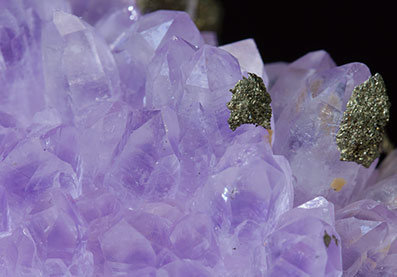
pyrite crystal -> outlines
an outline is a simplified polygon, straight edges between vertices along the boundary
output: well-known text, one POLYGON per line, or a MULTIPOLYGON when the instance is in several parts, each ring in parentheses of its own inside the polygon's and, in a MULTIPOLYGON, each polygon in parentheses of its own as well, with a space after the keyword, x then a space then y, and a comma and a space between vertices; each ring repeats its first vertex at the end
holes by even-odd
POLYGON ((356 86, 348 103, 341 122, 339 130, 336 136, 337 145, 341 155, 340 159, 344 161, 352 161, 362 165, 368 168, 371 164, 380 154, 384 133, 385 127, 389 120, 389 112, 390 104, 383 79, 380 74, 376 74, 360 85, 356 86))
POLYGON ((226 104, 231 113, 229 120, 228 118, 229 127, 234 131, 243 124, 255 124, 255 126, 261 126, 267 129, 271 129, 270 125, 272 110, 270 105, 271 101, 271 97, 267 91, 262 78, 252 73, 248 73, 248 78, 244 77, 236 85, 231 91, 233 95, 231 101, 226 104))

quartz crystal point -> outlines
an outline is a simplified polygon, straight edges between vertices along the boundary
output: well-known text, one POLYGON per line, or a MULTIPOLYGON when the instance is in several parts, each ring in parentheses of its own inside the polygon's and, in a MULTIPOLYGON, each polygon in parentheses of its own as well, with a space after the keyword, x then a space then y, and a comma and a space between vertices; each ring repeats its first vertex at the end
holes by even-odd
POLYGON ((265 241, 266 255, 268 271, 268 276, 342 276, 341 240, 335 229, 334 205, 322 197, 317 197, 283 214, 279 220, 276 229, 272 233, 265 241))
POLYGON ((269 87, 269 79, 264 66, 261 56, 253 38, 244 40, 225 45, 219 47, 226 50, 238 59, 242 70, 243 74, 249 73, 253 73, 261 77, 264 83, 267 88, 269 87))
POLYGON ((133 107, 140 108, 144 105, 143 101, 145 94, 145 88, 147 69, 150 62, 155 54, 156 50, 161 48, 167 43, 169 39, 176 36, 188 42, 194 47, 201 47, 204 43, 199 31, 186 13, 177 11, 176 12, 166 11, 158 11, 153 13, 145 15, 126 31, 120 34, 111 46, 119 71, 122 88, 125 100, 133 107))
POLYGON ((265 129, 246 125, 233 132, 228 125, 229 112, 226 105, 231 99, 230 89, 250 70, 267 77, 253 41, 247 41, 254 54, 245 56, 240 47, 228 46, 227 50, 204 44, 203 37, 185 12, 164 11, 133 17, 134 4, 126 1, 60 1, 25 2, 1 0, 0 19, 1 50, 0 69, 1 91, 0 112, 0 276, 225 276, 253 276, 266 274, 266 258, 264 241, 275 229, 280 216, 291 209, 293 204, 293 179, 288 161, 282 156, 274 155, 265 129))
MULTIPOLYGON (((368 169, 354 162, 340 161, 341 155, 336 143, 336 136, 348 102, 354 89, 369 79, 371 75, 368 68, 364 64, 352 63, 337 67, 328 54, 322 50, 308 54, 278 71, 278 74, 271 73, 274 80, 270 90, 272 98, 272 105, 276 122, 277 136, 283 139, 274 141, 274 149, 275 153, 284 155, 290 162, 293 173, 297 181, 295 187, 295 205, 300 204, 316 195, 322 195, 339 207, 348 203, 354 191, 359 191, 374 169, 376 161, 368 169)), ((370 118, 377 119, 377 114, 365 114, 370 118)), ((380 114, 388 113, 387 109, 381 111, 380 114)), ((362 135, 358 133, 357 138, 362 135)))
POLYGON ((343 270, 346 276, 395 276, 397 273, 397 266, 395 262, 397 258, 397 215, 396 211, 389 210, 383 205, 371 200, 363 200, 353 203, 336 212, 336 229, 340 236, 342 245, 343 270))
POLYGON ((60 111, 64 117, 68 117, 70 111, 75 112, 80 112, 85 106, 89 105, 94 101, 104 100, 109 98, 116 97, 120 93, 119 84, 119 75, 114 58, 104 40, 95 33, 93 28, 74 15, 60 11, 54 11, 52 22, 44 26, 42 36, 42 41, 44 62, 43 66, 45 75, 46 86, 46 90, 50 104, 54 106, 60 111), (49 47, 53 51, 46 51, 49 47))

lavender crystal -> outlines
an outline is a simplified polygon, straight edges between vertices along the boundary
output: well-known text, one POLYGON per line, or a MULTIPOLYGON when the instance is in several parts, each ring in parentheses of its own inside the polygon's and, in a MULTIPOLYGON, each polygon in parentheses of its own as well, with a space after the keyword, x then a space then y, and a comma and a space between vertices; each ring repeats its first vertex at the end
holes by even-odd
POLYGON ((312 52, 290 64, 282 63, 264 65, 254 41, 246 40, 218 47, 214 37, 200 33, 186 12, 162 10, 141 16, 135 1, 14 0, 0 2, 0 276, 324 276, 396 276, 397 233, 395 152, 375 171, 375 163, 368 168, 352 162, 340 161, 335 136, 353 90, 372 76, 364 64, 355 63, 337 67, 325 51, 312 52), (230 112, 226 104, 232 100, 230 89, 252 73, 268 91, 266 128, 243 123, 233 131, 228 127, 230 112))

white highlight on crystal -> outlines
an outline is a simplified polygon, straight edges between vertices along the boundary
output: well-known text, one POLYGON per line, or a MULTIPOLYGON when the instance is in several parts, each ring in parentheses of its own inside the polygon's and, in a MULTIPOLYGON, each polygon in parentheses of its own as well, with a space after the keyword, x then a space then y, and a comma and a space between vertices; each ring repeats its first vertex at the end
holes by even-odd
POLYGON ((153 49, 157 49, 157 48, 168 31, 169 28, 173 22, 173 20, 169 20, 169 21, 164 22, 161 24, 148 29, 142 32, 141 34, 153 49))
POLYGON ((228 195, 229 191, 227 187, 226 188, 225 186, 224 191, 222 194, 222 198, 223 198, 226 203, 228 199, 228 195))
POLYGON ((328 206, 328 202, 324 197, 320 196, 319 196, 299 206, 298 207, 298 208, 311 209, 315 208, 324 207, 328 206))

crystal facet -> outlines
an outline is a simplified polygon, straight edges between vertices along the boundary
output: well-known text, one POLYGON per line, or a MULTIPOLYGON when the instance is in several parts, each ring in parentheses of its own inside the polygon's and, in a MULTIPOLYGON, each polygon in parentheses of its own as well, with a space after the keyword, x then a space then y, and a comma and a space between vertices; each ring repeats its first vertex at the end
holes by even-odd
POLYGON ((383 205, 371 200, 363 200, 353 203, 336 212, 336 229, 341 237, 343 247, 342 251, 343 261, 343 268, 345 276, 394 276, 397 272, 397 265, 390 261, 395 260, 397 254, 396 250, 397 242, 397 213, 389 210, 383 205))
POLYGON ((335 228, 334 208, 332 204, 322 197, 318 197, 299 206, 285 213, 281 218, 276 229, 265 242, 265 246, 268 254, 267 259, 267 263, 270 276, 341 276, 342 272, 342 263, 340 238, 335 228))

